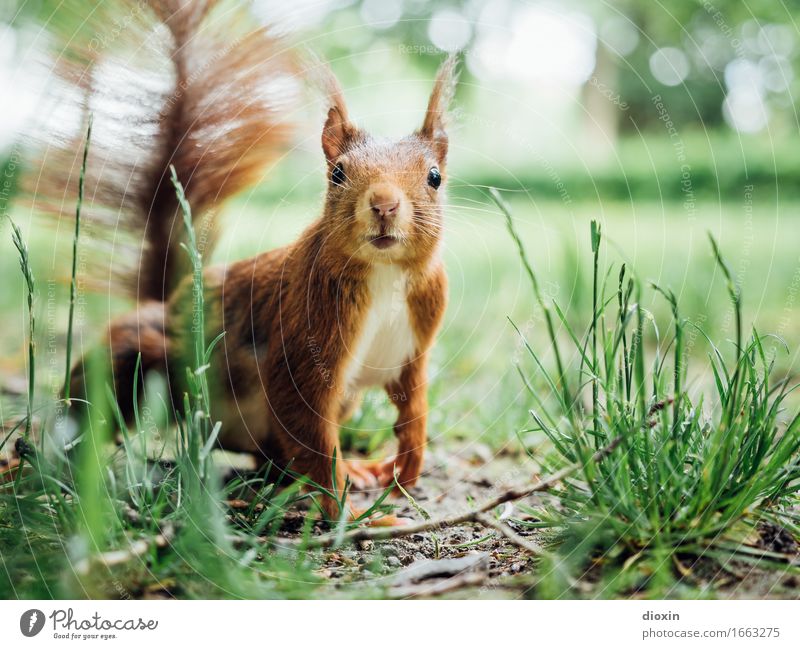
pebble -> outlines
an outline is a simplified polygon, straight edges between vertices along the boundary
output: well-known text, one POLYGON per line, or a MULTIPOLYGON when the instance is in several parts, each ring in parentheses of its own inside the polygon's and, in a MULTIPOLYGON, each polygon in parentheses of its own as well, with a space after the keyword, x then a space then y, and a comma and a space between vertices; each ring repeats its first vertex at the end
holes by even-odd
POLYGON ((398 550, 395 546, 386 544, 388 545, 382 545, 381 550, 385 556, 398 556, 398 550))
POLYGON ((386 564, 391 567, 396 568, 401 567, 402 563, 397 556, 392 555, 386 558, 386 564))

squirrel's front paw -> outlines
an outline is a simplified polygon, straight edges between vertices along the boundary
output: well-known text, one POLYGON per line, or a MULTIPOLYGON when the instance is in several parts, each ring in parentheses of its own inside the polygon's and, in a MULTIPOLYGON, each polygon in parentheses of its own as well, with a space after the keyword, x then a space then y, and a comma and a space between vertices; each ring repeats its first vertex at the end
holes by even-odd
MULTIPOLYGON (((395 457, 379 460, 351 460, 347 462, 348 472, 351 466, 367 483, 365 488, 386 487, 393 484, 395 472, 400 473, 401 469, 395 457)), ((359 488, 354 481, 351 473, 351 480, 356 488, 359 488)))
POLYGON ((370 463, 352 459, 344 461, 344 469, 353 488, 360 491, 378 487, 379 481, 377 477, 370 467, 370 463))
MULTIPOLYGON (((419 477, 418 465, 411 462, 404 462, 403 458, 399 458, 395 456, 375 464, 372 468, 375 475, 380 486, 384 488, 395 484, 395 476, 397 476, 397 481, 405 488, 413 487, 416 483, 419 477)), ((400 489, 395 489, 395 493, 400 493, 400 489)))
MULTIPOLYGON (((396 474, 400 483, 405 487, 414 486, 419 476, 417 469, 418 464, 410 463, 403 463, 402 459, 394 456, 383 460, 345 460, 345 469, 350 477, 350 481, 355 489, 360 490, 374 489, 378 487, 385 488, 394 484, 396 474)), ((398 494, 400 490, 395 490, 398 494)))

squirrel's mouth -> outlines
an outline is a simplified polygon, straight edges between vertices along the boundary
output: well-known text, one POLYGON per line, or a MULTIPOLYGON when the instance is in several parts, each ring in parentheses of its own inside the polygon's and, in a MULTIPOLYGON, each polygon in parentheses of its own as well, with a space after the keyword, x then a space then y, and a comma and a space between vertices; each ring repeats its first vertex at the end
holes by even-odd
POLYGON ((369 237, 369 242, 375 247, 382 250, 387 249, 399 243, 399 239, 391 235, 385 234, 369 237))

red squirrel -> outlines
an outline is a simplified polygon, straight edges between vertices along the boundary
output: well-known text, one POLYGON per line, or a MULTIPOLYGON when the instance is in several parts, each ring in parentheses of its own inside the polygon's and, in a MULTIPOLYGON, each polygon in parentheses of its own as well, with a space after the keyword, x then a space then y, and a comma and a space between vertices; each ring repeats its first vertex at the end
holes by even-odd
MULTIPOLYGON (((218 443, 226 449, 250 453, 307 476, 318 484, 341 493, 347 477, 353 485, 389 484, 414 485, 421 474, 426 441, 428 356, 446 307, 447 281, 441 254, 447 152, 446 111, 456 83, 455 59, 451 57, 439 69, 420 129, 398 141, 374 138, 351 121, 339 84, 326 72, 329 106, 320 137, 328 176, 323 212, 294 243, 241 261, 205 269, 206 330, 209 336, 225 333, 212 358, 213 418, 223 421, 218 443), (382 462, 363 464, 341 458, 338 429, 358 403, 364 388, 383 387, 399 411, 394 430, 399 444, 396 456, 382 462)), ((209 53, 220 40, 219 26, 210 22, 214 2, 150 1, 144 19, 167 25, 177 99, 163 104, 158 113, 156 144, 133 197, 119 190, 119 177, 102 178, 108 159, 125 169, 125 157, 111 147, 95 155, 87 177, 87 195, 106 181, 118 191, 105 191, 105 203, 119 199, 124 227, 143 238, 139 268, 127 278, 137 286, 138 309, 110 322, 108 340, 117 397, 124 414, 130 414, 135 365, 140 354, 142 371, 161 370, 169 377, 175 403, 180 403, 180 380, 191 343, 191 277, 173 281, 185 253, 178 250, 180 226, 167 168, 172 163, 185 187, 197 221, 215 215, 220 201, 254 183, 288 138, 275 101, 255 99, 257 84, 270 74, 293 72, 294 62, 266 27, 250 30, 232 50, 215 59, 209 53), (193 81, 197 57, 207 65, 193 81)), ((323 507, 331 518, 339 515, 337 502, 323 497, 323 507)), ((84 372, 79 362, 73 375, 74 390, 80 390, 84 372)), ((397 518, 385 517, 380 524, 396 524, 397 518)), ((348 503, 351 519, 361 514, 348 503)), ((104 116, 95 115, 95 131, 104 116)))

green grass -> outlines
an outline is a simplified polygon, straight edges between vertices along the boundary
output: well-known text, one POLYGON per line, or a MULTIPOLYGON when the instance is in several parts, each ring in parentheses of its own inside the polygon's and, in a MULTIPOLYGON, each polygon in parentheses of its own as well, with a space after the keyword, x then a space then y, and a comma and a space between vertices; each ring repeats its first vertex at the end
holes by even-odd
MULTIPOLYGON (((687 221, 680 204, 578 203, 569 206, 518 195, 510 201, 518 229, 542 278, 542 292, 558 299, 570 323, 584 322, 591 311, 591 252, 586 231, 592 218, 598 217, 607 236, 600 263, 620 259, 644 279, 672 289, 680 301, 682 313, 723 341, 733 336, 731 311, 721 275, 709 265, 710 254, 705 233, 710 230, 720 242, 747 297, 743 312, 744 320, 758 322, 762 331, 779 333, 793 352, 777 356, 777 371, 797 370, 800 330, 790 324, 800 263, 795 247, 796 217, 800 204, 757 202, 751 226, 744 222, 741 204, 700 204, 695 221, 687 221)), ((514 431, 524 426, 529 400, 521 388, 510 359, 518 358, 523 350, 506 315, 536 340, 542 332, 538 309, 532 312, 529 283, 509 244, 501 214, 485 196, 478 202, 453 192, 444 252, 450 280, 450 299, 445 323, 432 356, 431 436, 438 439, 485 443, 494 448, 514 440, 514 431)), ((319 204, 290 192, 284 202, 264 202, 258 193, 229 206, 223 238, 209 263, 239 259, 290 241, 316 216, 319 204)), ((68 299, 68 265, 59 263, 70 255, 72 235, 64 226, 57 232, 18 219, 30 244, 34 274, 41 279, 40 320, 56 322, 40 330, 39 349, 48 350, 46 335, 52 335, 59 355, 64 349, 68 299)), ((130 308, 130 303, 117 296, 83 289, 75 333, 76 354, 87 350, 102 335, 101 323, 130 308)), ((376 437, 390 438, 391 408, 378 394, 352 423, 359 448, 368 449, 376 437)), ((0 308, 7 314, 22 315, 25 307, 22 281, 13 286, 18 270, 9 236, 0 237, 0 273, 12 279, 0 296, 0 308)), ((0 375, 18 375, 23 367, 19 318, 10 317, 0 336, 0 375)), ((696 378, 711 371, 697 338, 686 347, 696 378)), ((669 308, 654 295, 646 294, 644 306, 659 317, 669 316, 669 308)), ((44 385, 60 384, 63 376, 55 379, 49 352, 39 372, 44 385)), ((5 418, 15 415, 14 407, 6 404, 5 418)), ((57 359, 58 372, 63 372, 62 359, 57 359)))
MULTIPOLYGON (((596 561, 603 566, 600 593, 607 595, 645 586, 651 593, 666 592, 675 584, 674 559, 702 548, 712 523, 725 529, 701 554, 722 557, 763 512, 759 504, 774 495, 778 508, 767 512, 793 530, 780 494, 768 493, 780 472, 786 425, 759 359, 775 359, 775 377, 795 372, 800 333, 785 323, 798 266, 792 227, 796 204, 760 205, 749 228, 741 229, 741 205, 702 205, 694 222, 681 219, 681 205, 605 203, 565 205, 518 195, 512 199, 513 224, 537 274, 539 302, 509 238, 501 210, 475 191, 453 195, 444 254, 450 278, 450 306, 431 364, 429 431, 433 450, 463 452, 480 443, 493 451, 527 449, 553 467, 589 451, 626 421, 636 428, 650 404, 683 395, 654 413, 656 425, 645 436, 627 435, 630 457, 619 466, 608 459, 590 477, 567 483, 552 507, 535 511, 539 525, 552 526, 560 543, 559 560, 534 574, 541 595, 571 593, 568 586, 596 561), (673 490, 654 501, 637 496, 638 484, 651 489, 688 457, 706 462, 719 482, 728 468, 713 464, 721 444, 756 444, 763 454, 731 468, 746 484, 702 498, 693 481, 704 479, 699 463, 687 462, 673 490), (791 352, 775 339, 756 338, 740 357, 735 390, 732 383, 737 314, 746 322, 757 320, 764 331, 781 332, 791 352), (736 402, 760 413, 759 428, 732 418, 729 438, 719 433, 721 395, 736 394, 736 402), (688 512, 673 521, 666 512, 685 496, 694 514, 705 506, 709 520, 701 520, 703 535, 687 535, 678 553, 668 547, 694 520, 688 512), (728 281, 707 244, 706 231, 711 229, 731 263, 732 277, 746 297, 735 309, 726 293, 728 281), (669 462, 652 461, 658 444, 682 420, 690 421, 669 462), (627 270, 619 293, 618 270, 635 268, 641 292, 627 293, 627 270), (570 433, 569 444, 531 424, 531 408, 552 431, 570 433), (516 328, 538 354, 543 368, 557 368, 550 378, 536 368, 516 328), (587 231, 594 216, 600 216, 603 244, 593 246, 587 231), (727 377, 712 349, 694 325, 708 332, 727 361, 727 377), (622 299, 623 313, 636 304, 636 316, 622 323, 614 314, 622 299), (638 368, 645 357, 662 365, 657 376, 638 368), (578 408, 563 408, 569 395, 586 395, 578 408), (675 297, 675 305, 648 286, 651 280, 675 297), (573 344, 587 335, 598 343, 581 351, 573 344), (642 313, 644 335, 637 346, 634 324, 642 313), (608 393, 616 397, 625 396, 618 410, 608 410, 608 393), (680 348, 678 386, 670 367, 680 348), (614 275, 594 274, 595 261, 599 270, 615 263, 614 275), (592 382, 588 370, 597 368, 603 382, 592 382), (678 304, 680 329, 671 320, 678 304), (527 385, 519 379, 518 364, 524 368, 527 385), (637 389, 645 375, 648 391, 637 389), (561 349, 561 372, 554 352, 561 349), (638 470, 637 482, 624 481, 638 470), (682 345, 668 345, 678 334, 682 345), (586 327, 599 318, 603 327, 586 327)), ((175 449, 168 448, 171 438, 157 386, 136 381, 144 400, 120 447, 110 444, 115 409, 104 377, 91 390, 94 415, 67 453, 54 442, 70 431, 58 425, 57 393, 63 383, 66 359, 61 351, 74 344, 76 356, 89 350, 103 331, 99 324, 130 307, 123 298, 82 292, 74 310, 69 308, 72 279, 58 262, 77 250, 76 229, 56 233, 28 226, 18 236, 29 248, 20 276, 11 237, 1 238, 0 273, 20 280, 0 296, 0 306, 13 317, 0 339, 4 354, 3 377, 24 374, 31 348, 37 351, 36 393, 19 399, 0 398, 3 426, 36 422, 55 434, 45 450, 30 454, 13 488, 0 491, 0 593, 11 597, 140 596, 154 588, 179 597, 304 597, 332 593, 316 572, 318 557, 268 547, 288 509, 313 507, 313 495, 279 487, 280 475, 274 469, 264 477, 244 477, 222 486, 209 444, 214 438, 213 407, 203 386, 208 340, 196 340, 175 449), (143 541, 147 549, 134 559, 107 568, 102 562, 104 551, 131 547, 143 541), (243 512, 230 511, 225 502, 244 493, 252 504, 243 512), (29 314, 45 324, 26 338, 29 314), (96 566, 85 575, 72 569, 76 566, 96 566), (75 315, 74 337, 65 335, 75 315), (164 534, 170 537, 170 547, 158 544, 164 534)), ((241 258, 289 241, 315 216, 315 206, 290 194, 284 203, 265 203, 258 194, 231 205, 227 229, 211 263, 241 258)), ((395 411, 380 392, 373 392, 342 434, 345 450, 384 455, 395 411)), ((310 535, 314 520, 309 516, 300 534, 310 535)), ((361 597, 379 593, 354 589, 361 597)))
MULTIPOLYGON (((39 417, 41 447, 34 448, 29 442, 33 403, 35 355, 33 318, 36 289, 21 231, 12 224, 28 298, 30 351, 28 409, 25 417, 26 433, 17 445, 22 461, 13 474, 13 482, 0 487, 0 539, 2 543, 0 587, 1 597, 130 597, 142 595, 139 589, 153 582, 170 595, 194 597, 241 597, 300 596, 308 594, 316 581, 302 552, 291 558, 271 553, 254 567, 253 561, 262 551, 264 541, 273 535, 287 508, 302 499, 296 486, 280 491, 268 478, 259 482, 246 526, 231 527, 218 472, 210 456, 221 424, 213 420, 206 373, 210 355, 221 334, 207 345, 202 326, 193 329, 194 355, 188 368, 183 410, 177 414, 177 446, 171 466, 157 477, 148 456, 140 408, 135 409, 135 428, 129 431, 114 400, 103 351, 99 349, 88 358, 88 414, 80 423, 80 433, 65 444, 49 411, 39 417), (123 434, 123 444, 118 448, 112 441, 116 423, 123 434), (255 504, 264 508, 256 515, 255 504)), ((188 235, 186 249, 192 263, 194 287, 191 308, 204 314, 202 261, 196 245, 189 206, 173 173, 188 235)), ((245 486, 241 481, 227 486, 228 492, 245 486)))
MULTIPOLYGON (((331 493, 301 476, 285 489, 279 485, 291 469, 279 472, 269 467, 256 478, 240 477, 224 485, 212 456, 221 424, 214 420, 207 375, 213 350, 225 332, 207 342, 204 321, 203 263, 197 244, 189 205, 173 169, 173 180, 183 216, 193 283, 189 305, 199 326, 192 327, 192 348, 186 363, 184 403, 174 414, 177 426, 174 450, 165 457, 164 450, 148 451, 156 423, 145 420, 143 408, 152 409, 155 396, 144 390, 142 407, 137 397, 144 386, 138 363, 134 383, 134 426, 128 427, 115 400, 104 350, 98 347, 87 355, 88 415, 78 420, 79 432, 73 439, 64 440, 55 417, 63 417, 64 398, 57 401, 38 420, 40 448, 29 443, 33 411, 35 354, 33 318, 36 292, 28 251, 20 230, 12 223, 29 306, 30 365, 25 433, 16 447, 22 458, 11 484, 0 486, 0 562, 0 597, 135 597, 153 583, 171 597, 305 597, 315 592, 321 581, 313 574, 314 562, 302 542, 309 536, 315 516, 308 515, 300 545, 290 552, 270 551, 270 547, 287 511, 302 501, 315 502, 322 491, 340 501, 342 516, 331 523, 343 533, 350 525, 344 505, 349 485, 337 485, 338 493, 331 493), (243 493, 251 500, 249 511, 232 516, 225 503, 243 493), (123 436, 119 447, 112 439, 117 428, 123 436)), ((389 488, 363 514, 362 519, 384 510, 389 488)), ((77 250, 78 226, 74 232, 73 251, 77 250)), ((74 310, 70 307, 68 328, 70 332, 74 310)), ((13 431, 0 443, 0 453, 13 431)), ((75 287, 75 263, 70 287, 75 287)))
POLYGON ((518 524, 558 530, 559 555, 544 566, 540 592, 552 596, 574 595, 570 584, 587 575, 600 581, 603 597, 638 590, 664 597, 675 582, 677 560, 713 558, 724 562, 743 557, 764 566, 797 572, 790 559, 745 544, 764 520, 799 534, 796 491, 800 485, 800 413, 788 411, 788 397, 795 387, 791 380, 774 378, 774 359, 764 350, 772 338, 753 331, 746 340, 742 328, 742 301, 740 292, 714 238, 710 239, 714 260, 725 282, 734 317, 734 339, 728 349, 715 347, 711 337, 682 316, 674 293, 657 285, 645 286, 622 265, 602 271, 599 260, 602 238, 600 225, 591 222, 592 278, 592 312, 584 327, 572 328, 555 300, 544 300, 507 205, 495 194, 529 275, 536 298, 548 321, 549 348, 555 361, 549 368, 535 349, 525 340, 530 363, 520 365, 520 373, 536 405, 530 410, 533 426, 526 432, 544 434, 552 446, 544 465, 550 470, 578 462, 585 467, 579 476, 563 480, 563 487, 552 492, 552 504, 537 510, 526 509, 535 519, 518 524), (699 331, 706 340, 714 390, 692 395, 686 389, 688 363, 686 345, 688 335, 699 331), (642 305, 645 290, 663 298, 671 311, 670 329, 663 328, 642 305), (560 360, 562 343, 551 325, 554 310, 569 336, 569 355, 578 359, 566 373, 560 360), (599 463, 588 462, 590 456, 619 437, 623 441, 617 451, 599 463), (543 378, 549 390, 534 389, 543 378))

